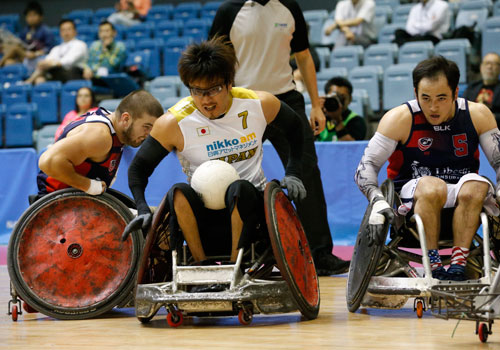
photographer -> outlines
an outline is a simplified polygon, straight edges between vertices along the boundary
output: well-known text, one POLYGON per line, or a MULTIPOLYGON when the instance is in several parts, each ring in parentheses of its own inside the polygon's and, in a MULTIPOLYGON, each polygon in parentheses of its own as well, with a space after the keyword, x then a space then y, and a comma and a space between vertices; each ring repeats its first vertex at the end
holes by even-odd
POLYGON ((348 80, 342 77, 334 77, 327 82, 325 86, 325 92, 326 96, 323 99, 323 110, 327 120, 326 127, 318 136, 316 141, 349 141, 364 140, 366 133, 366 124, 363 118, 348 108, 349 105, 352 100, 352 85, 348 80))

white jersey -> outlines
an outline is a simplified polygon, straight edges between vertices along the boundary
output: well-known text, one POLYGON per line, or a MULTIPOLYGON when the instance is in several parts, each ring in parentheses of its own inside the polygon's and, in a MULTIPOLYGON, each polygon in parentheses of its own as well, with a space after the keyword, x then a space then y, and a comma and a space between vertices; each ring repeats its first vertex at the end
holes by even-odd
POLYGON ((196 107, 191 96, 181 100, 169 110, 176 118, 184 139, 184 148, 182 152, 176 151, 184 172, 187 176, 190 184, 192 175, 196 168, 206 161, 215 159, 226 161, 236 169, 241 179, 247 180, 259 189, 263 191, 267 182, 262 169, 262 139, 267 123, 262 108, 260 100, 254 91, 242 88, 232 88, 231 92, 232 98, 231 106, 222 118, 211 120, 204 116, 196 107))

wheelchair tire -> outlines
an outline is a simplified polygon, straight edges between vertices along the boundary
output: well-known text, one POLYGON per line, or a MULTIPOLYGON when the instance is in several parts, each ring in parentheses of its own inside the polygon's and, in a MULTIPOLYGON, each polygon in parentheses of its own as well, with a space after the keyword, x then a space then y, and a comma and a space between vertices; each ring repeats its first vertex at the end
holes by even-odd
MULTIPOLYGON (((374 273, 380 258, 384 246, 375 244, 368 246, 368 241, 366 232, 368 228, 368 222, 371 211, 371 205, 368 205, 361 223, 358 233, 350 265, 348 277, 346 296, 347 307, 350 312, 355 312, 359 307, 368 287, 370 280, 374 273)), ((388 179, 381 185, 381 190, 388 204, 392 207, 394 203, 394 186, 392 180, 388 179)), ((389 229, 389 223, 385 223, 383 228, 385 237, 389 229)))
POLYGON ((282 276, 288 285, 299 310, 306 319, 314 319, 318 316, 320 300, 319 282, 312 256, 304 230, 292 204, 282 190, 277 182, 272 181, 267 184, 264 195, 266 221, 269 232, 272 247, 275 259, 282 276))
POLYGON ((143 238, 138 231, 132 233, 131 238, 122 243, 121 235, 127 223, 132 220, 133 215, 128 208, 112 194, 104 193, 98 196, 92 196, 74 189, 65 189, 48 194, 31 205, 22 215, 15 226, 10 239, 7 258, 9 275, 16 291, 29 305, 43 314, 60 319, 84 319, 97 316, 130 299, 134 284, 143 238))

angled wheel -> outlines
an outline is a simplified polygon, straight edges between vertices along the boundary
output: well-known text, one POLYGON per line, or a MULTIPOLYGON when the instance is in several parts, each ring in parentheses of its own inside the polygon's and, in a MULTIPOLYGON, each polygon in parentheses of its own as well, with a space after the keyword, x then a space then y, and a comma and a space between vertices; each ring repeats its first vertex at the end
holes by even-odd
POLYGON ((24 212, 14 229, 8 247, 8 266, 9 274, 16 291, 33 308, 47 315, 61 319, 82 319, 96 316, 109 310, 129 298, 133 289, 143 235, 135 231, 127 241, 121 242, 121 235, 126 225, 133 217, 128 207, 114 196, 107 193, 97 196, 91 196, 74 189, 65 189, 45 196, 37 201, 24 212))
POLYGON ((421 300, 417 300, 416 303, 415 310, 418 318, 422 318, 424 310, 423 303, 421 300))
POLYGON ((308 319, 313 319, 317 317, 320 303, 319 282, 309 245, 303 228, 294 208, 282 190, 277 182, 273 181, 267 184, 264 194, 266 221, 276 262, 282 276, 287 283, 291 291, 300 312, 308 319))
POLYGON ((12 321, 16 322, 18 319, 18 307, 17 305, 13 305, 11 311, 10 310, 11 314, 12 321))
POLYGON ((250 325, 253 319, 253 314, 251 310, 248 310, 240 309, 238 313, 238 319, 241 325, 250 325))
POLYGON ((167 322, 170 327, 179 327, 183 322, 183 315, 181 311, 180 310, 176 310, 173 312, 169 312, 167 315, 167 322))
POLYGON ((478 334, 480 341, 484 343, 487 342, 489 331, 488 333, 488 328, 487 324, 483 323, 480 323, 479 326, 478 330, 478 334))
MULTIPOLYGON (((371 205, 368 205, 360 226, 358 233, 349 270, 346 297, 347 307, 350 312, 355 312, 359 307, 368 287, 371 277, 374 273, 380 258, 383 248, 383 244, 375 244, 368 246, 367 232, 368 228, 368 222, 371 211, 371 205)), ((392 181, 388 179, 380 186, 386 200, 392 208, 394 200, 394 186, 392 181)), ((389 230, 389 223, 385 223, 384 228, 384 238, 389 230)))

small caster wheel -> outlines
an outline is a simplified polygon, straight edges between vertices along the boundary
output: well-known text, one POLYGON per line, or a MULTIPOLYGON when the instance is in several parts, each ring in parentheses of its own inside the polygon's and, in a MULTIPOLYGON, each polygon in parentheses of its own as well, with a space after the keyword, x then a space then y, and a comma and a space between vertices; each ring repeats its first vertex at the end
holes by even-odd
POLYGON ((487 324, 483 323, 480 323, 479 326, 478 330, 478 334, 480 341, 484 343, 487 341, 489 332, 487 324))
POLYGON ((252 311, 248 310, 240 309, 238 313, 238 319, 241 325, 248 325, 252 322, 253 318, 253 316, 252 311))
POLYGON ((37 313, 38 311, 25 302, 23 302, 22 305, 23 309, 28 313, 37 313))
POLYGON ((416 303, 416 305, 415 310, 418 318, 422 318, 423 316, 424 309, 423 306, 423 302, 420 300, 419 299, 416 303))
POLYGON ((181 311, 179 310, 177 310, 173 312, 169 312, 167 315, 167 322, 170 327, 179 327, 183 322, 183 315, 181 311))
POLYGON ((12 308, 11 313, 12 321, 16 322, 18 319, 18 306, 16 305, 15 304, 12 308))

